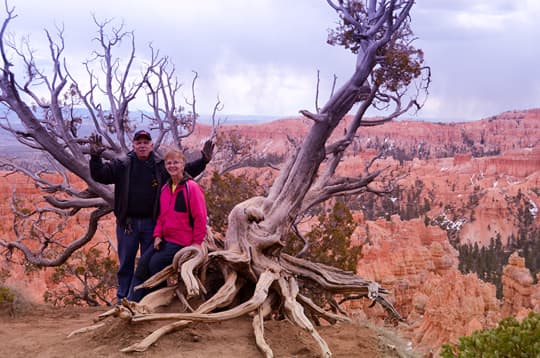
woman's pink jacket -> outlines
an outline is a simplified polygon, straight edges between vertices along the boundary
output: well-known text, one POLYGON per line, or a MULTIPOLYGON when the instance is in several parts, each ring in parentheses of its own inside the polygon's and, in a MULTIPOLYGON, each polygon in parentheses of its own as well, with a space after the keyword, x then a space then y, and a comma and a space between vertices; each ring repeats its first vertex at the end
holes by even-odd
POLYGON ((203 191, 199 185, 193 180, 187 180, 176 187, 174 193, 171 190, 170 182, 163 186, 160 197, 160 211, 154 231, 154 237, 158 236, 165 240, 182 246, 199 245, 203 242, 206 234, 207 214, 206 205, 203 191), (188 210, 191 211, 191 215, 193 219, 193 226, 190 225, 188 210), (189 185, 189 190, 186 194, 186 185, 189 185), (189 196, 189 204, 187 199, 189 196))

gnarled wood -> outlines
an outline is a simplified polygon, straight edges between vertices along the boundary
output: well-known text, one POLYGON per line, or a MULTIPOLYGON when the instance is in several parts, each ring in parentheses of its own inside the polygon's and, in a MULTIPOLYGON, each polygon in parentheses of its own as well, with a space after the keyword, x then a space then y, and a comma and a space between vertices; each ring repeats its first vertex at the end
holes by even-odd
POLYGON ((265 271, 260 277, 258 281, 252 298, 245 302, 229 310, 216 313, 209 313, 207 314, 198 312, 192 313, 168 313, 139 315, 133 316, 133 321, 164 320, 174 319, 189 320, 208 322, 213 322, 223 320, 227 320, 236 318, 253 311, 263 304, 263 303, 267 298, 270 285, 278 279, 279 275, 270 271, 265 271))
MULTIPOLYGON (((253 313, 253 324, 257 345, 266 357, 274 355, 264 338, 264 321, 265 316, 284 317, 307 331, 317 343, 323 357, 331 357, 330 348, 318 333, 308 315, 316 321, 320 317, 330 322, 346 320, 345 313, 333 296, 367 298, 382 305, 392 317, 402 318, 385 297, 389 292, 378 284, 342 270, 283 253, 290 228, 296 224, 316 205, 337 196, 377 190, 369 186, 378 179, 383 169, 371 170, 373 161, 366 165, 364 172, 345 178, 335 174, 348 149, 361 126, 383 124, 417 104, 418 93, 406 98, 408 88, 425 89, 430 76, 422 78, 422 55, 411 46, 410 12, 415 0, 326 0, 339 16, 337 29, 330 31, 329 42, 350 49, 356 56, 356 63, 350 76, 321 108, 316 100, 316 113, 303 109, 301 113, 312 120, 311 127, 302 143, 292 151, 266 196, 253 197, 239 204, 230 212, 224 242, 218 241, 210 232, 202 247, 188 247, 179 251, 171 265, 138 287, 152 287, 170 278, 177 285, 156 291, 137 303, 127 301, 99 316, 101 320, 115 317, 131 321, 176 320, 156 330, 140 342, 125 348, 124 352, 143 351, 165 334, 184 327, 193 321, 214 322, 253 313), (396 107, 391 114, 375 121, 364 121, 364 114, 374 104, 396 107), (191 312, 156 313, 156 307, 170 303, 174 296, 178 297, 191 312), (342 135, 335 130, 356 103, 358 110, 342 135), (320 297, 327 298, 327 307, 316 304, 320 297), (409 86, 415 80, 419 85, 409 86)), ((191 113, 183 113, 174 102, 179 86, 168 58, 160 58, 152 47, 149 63, 134 82, 129 81, 136 57, 132 32, 115 29, 109 38, 105 31, 109 23, 95 21, 98 27, 96 59, 104 74, 100 79, 93 71, 91 60, 85 63, 89 75, 90 89, 85 92, 62 66, 63 39, 60 34, 61 46, 57 46, 47 32, 53 68, 50 78, 38 67, 32 53, 29 57, 21 56, 30 76, 25 83, 17 82, 4 38, 7 26, 15 17, 12 9, 7 8, 7 17, 0 31, 0 103, 19 117, 23 129, 14 129, 6 115, 0 125, 24 144, 49 153, 59 165, 59 176, 64 180, 61 184, 48 182, 39 175, 26 172, 49 195, 47 212, 67 217, 93 207, 86 235, 72 243, 52 242, 45 231, 41 231, 40 252, 23 243, 23 233, 13 242, 0 241, 0 246, 19 250, 31 263, 42 266, 59 265, 94 236, 99 219, 111 211, 114 202, 111 187, 94 182, 89 176, 87 140, 78 137, 76 124, 82 119, 64 116, 72 107, 59 100, 71 82, 66 98, 77 98, 86 109, 96 132, 104 137, 107 148, 104 157, 109 159, 126 153, 128 140, 136 127, 129 119, 129 105, 144 87, 152 110, 151 120, 159 132, 154 143, 156 150, 167 137, 180 147, 180 138, 192 132, 197 118, 194 91, 195 73, 192 85, 191 113), (131 43, 126 68, 120 68, 114 60, 113 51, 123 40, 131 43), (85 181, 87 189, 80 191, 70 186, 65 169, 85 181), (48 84, 51 101, 46 104, 35 91, 34 85, 48 84), (41 111, 35 111, 23 100, 26 96, 33 99, 41 111), (106 103, 96 103, 97 93, 102 89, 106 103), (159 108, 158 103, 173 104, 166 108, 159 108)), ((9 170, 24 170, 12 165, 9 170)))
POLYGON ((80 334, 85 333, 99 329, 105 326, 106 324, 105 322, 101 322, 94 325, 86 327, 81 328, 71 332, 72 333, 68 334, 67 338, 70 338, 76 335, 80 334))
POLYGON ((322 338, 315 329, 311 321, 305 316, 303 308, 296 299, 298 292, 298 286, 296 280, 293 278, 280 278, 279 282, 279 286, 284 299, 284 305, 285 311, 291 321, 307 331, 314 339, 320 347, 322 357, 331 357, 332 355, 327 343, 322 338))
POLYGON ((272 301, 273 296, 269 296, 263 304, 258 308, 254 316, 253 314, 253 320, 252 324, 255 335, 255 341, 257 345, 266 358, 273 358, 274 354, 272 350, 264 338, 264 318, 272 312, 272 301))
POLYGON ((174 322, 161 327, 153 332, 151 334, 141 341, 125 348, 121 349, 121 352, 127 353, 132 352, 142 352, 146 351, 149 347, 157 341, 163 336, 167 334, 175 331, 188 325, 192 321, 177 321, 179 322, 174 322))
POLYGON ((351 322, 350 318, 332 313, 333 312, 326 311, 319 306, 314 303, 311 299, 300 294, 298 294, 297 297, 298 301, 303 304, 305 308, 307 308, 311 310, 318 315, 322 317, 330 323, 343 322, 351 322))
MULTIPOLYGON (((228 277, 224 284, 220 289, 212 298, 208 300, 197 309, 197 312, 203 314, 211 311, 216 308, 228 305, 232 300, 238 291, 237 278, 236 272, 232 272, 228 277)), ((121 352, 140 352, 145 351, 162 336, 187 326, 192 321, 184 320, 171 323, 159 328, 141 341, 128 347, 122 349, 121 352)))

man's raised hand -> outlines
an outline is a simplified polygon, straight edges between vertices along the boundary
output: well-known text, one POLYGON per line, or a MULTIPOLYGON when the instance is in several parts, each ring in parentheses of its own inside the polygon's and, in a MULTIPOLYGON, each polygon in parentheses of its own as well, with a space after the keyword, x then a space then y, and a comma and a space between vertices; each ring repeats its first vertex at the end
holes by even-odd
POLYGON ((95 133, 93 133, 89 136, 88 140, 89 146, 89 151, 91 155, 96 156, 100 156, 106 149, 102 142, 102 136, 99 135, 95 133))
POLYGON ((206 162, 210 162, 212 158, 213 154, 214 146, 215 148, 215 143, 210 139, 204 143, 203 148, 201 151, 203 156, 206 161, 206 162))

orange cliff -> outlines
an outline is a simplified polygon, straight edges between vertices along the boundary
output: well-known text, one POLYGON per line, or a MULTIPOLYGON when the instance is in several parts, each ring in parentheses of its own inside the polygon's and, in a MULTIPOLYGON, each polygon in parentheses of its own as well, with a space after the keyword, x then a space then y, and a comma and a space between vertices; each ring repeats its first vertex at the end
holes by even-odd
MULTIPOLYGON (((460 242, 487 245, 498 236, 504 244, 517 232, 517 207, 511 207, 509 202, 520 193, 536 208, 540 205, 540 109, 510 111, 478 121, 455 123, 438 123, 404 120, 388 123, 382 126, 360 128, 338 169, 340 175, 349 176, 361 174, 369 160, 378 154, 384 144, 391 147, 380 167, 387 164, 403 173, 410 173, 398 183, 406 189, 411 188, 417 180, 423 183, 424 187, 418 197, 418 203, 429 198, 431 209, 425 214, 431 219, 446 217, 454 221, 461 220, 462 226, 457 234, 460 242)), ((240 137, 254 140, 254 151, 258 153, 284 153, 289 146, 288 137, 300 141, 309 129, 310 121, 300 116, 262 124, 224 125, 219 130, 224 133, 234 133, 240 137)), ((189 149, 198 148, 210 132, 210 127, 198 124, 193 135, 184 140, 189 149)), ((341 134, 351 118, 347 118, 334 133, 332 140, 341 134)), ((540 225, 540 216, 536 215, 535 222, 540 225)), ((216 159, 220 148, 216 148, 216 159)), ((207 170, 212 170, 212 162, 207 170)))
MULTIPOLYGON (((403 222, 396 216, 392 216, 391 221, 381 220, 366 223, 369 227, 370 243, 363 247, 362 258, 358 264, 357 271, 361 277, 374 280, 391 290, 393 303, 408 323, 400 325, 400 329, 416 346, 426 350, 438 348, 442 343, 455 340, 459 337, 470 333, 471 329, 477 329, 495 324, 499 316, 495 313, 499 304, 495 295, 495 287, 481 281, 474 275, 462 275, 457 268, 458 263, 456 250, 449 244, 445 232, 438 227, 427 226, 419 219, 403 222)), ((377 316, 385 316, 381 309, 371 313, 377 316)))
MULTIPOLYGON (((503 300, 497 300, 495 286, 479 279, 476 274, 462 275, 458 269, 457 252, 447 241, 445 232, 437 227, 427 226, 419 219, 403 222, 396 216, 392 216, 390 221, 380 219, 376 221, 362 223, 355 233, 358 241, 365 243, 362 252, 362 257, 357 266, 357 273, 362 277, 376 281, 391 291, 390 300, 407 321, 398 325, 398 330, 412 342, 416 349, 423 353, 438 352, 443 343, 451 342, 456 343, 461 336, 469 335, 477 330, 494 327, 503 318, 510 315, 523 319, 530 310, 540 311, 540 284, 534 284, 529 270, 524 267, 524 260, 515 253, 510 258, 503 275, 503 300), (369 237, 366 242, 366 227, 368 227, 369 237)), ((381 307, 368 308, 370 302, 351 302, 351 309, 362 309, 365 315, 382 320, 386 314, 381 307)))
MULTIPOLYGON (((359 276, 376 281, 391 291, 390 300, 407 321, 397 327, 408 338, 420 352, 437 352, 443 343, 451 342, 456 343, 460 337, 472 334, 476 330, 495 327, 498 321, 510 315, 522 318, 531 310, 540 311, 540 284, 534 284, 529 270, 524 267, 524 260, 515 253, 511 256, 503 274, 503 289, 504 297, 502 301, 496 298, 495 286, 479 279, 476 274, 462 275, 458 269, 457 252, 447 241, 445 232, 436 227, 426 226, 420 219, 401 222, 397 216, 392 216, 391 221, 381 220, 360 223, 358 236, 365 236, 365 225, 369 226, 369 238, 362 250, 362 257, 358 264, 357 271, 359 276)), ((368 308, 369 302, 357 302, 351 302, 351 309, 362 309, 368 317, 381 319, 387 315, 381 307, 368 308)))
MULTIPOLYGON (((431 208, 417 218, 403 222, 397 215, 372 221, 362 220, 353 237, 355 243, 365 243, 357 270, 360 276, 377 281, 392 291, 391 299, 408 323, 397 326, 415 345, 429 351, 437 351, 443 342, 453 341, 478 329, 492 327, 506 315, 522 316, 530 310, 540 310, 540 289, 518 256, 513 255, 503 273, 503 300, 497 300, 494 286, 479 280, 475 274, 462 275, 458 270, 457 253, 448 240, 448 233, 433 223, 437 219, 445 220, 456 228, 454 233, 459 242, 488 245, 491 238, 500 237, 504 241, 517 232, 519 205, 529 203, 532 209, 540 207, 540 110, 507 112, 481 121, 448 124, 407 121, 393 122, 379 127, 361 128, 353 146, 347 152, 339 169, 341 175, 357 175, 363 172, 366 163, 380 151, 376 144, 388 139, 402 152, 394 151, 395 159, 390 155, 380 164, 407 173, 398 183, 406 192, 421 182, 421 188, 413 203, 421 203, 428 198, 431 208)), ((260 153, 285 153, 288 147, 288 137, 300 140, 309 128, 309 121, 297 117, 263 124, 224 126, 221 131, 234 133, 254 140, 254 149, 260 153)), ((13 185, 21 193, 36 194, 37 190, 28 179, 15 176, 0 179, 4 201, 0 209, 5 218, 10 218, 9 198, 13 185)), ((40 300, 46 283, 40 273, 27 279, 22 272, 14 272, 17 278, 40 300)), ((208 126, 198 125, 193 135, 185 139, 185 146, 196 150, 211 132, 208 126)), ((386 315, 380 307, 368 308, 369 302, 352 302, 352 308, 364 308, 365 314, 377 320, 386 315)), ((2 237, 13 237, 12 220, 2 221, 2 237)), ((249 168, 265 175, 267 185, 273 174, 258 168, 249 168)), ((540 215, 535 213, 533 223, 540 226, 540 215)), ((108 226, 101 227, 106 231, 114 227, 110 218, 108 226)), ((207 173, 213 169, 211 161, 207 173)), ((364 199, 357 199, 361 206, 364 199)))
MULTIPOLYGON (((425 122, 405 119, 388 123, 382 126, 364 127, 359 129, 350 150, 356 154, 361 150, 376 148, 376 143, 390 142, 401 148, 418 153, 420 149, 427 151, 432 158, 441 158, 453 148, 454 152, 450 157, 456 154, 470 154, 489 153, 495 155, 537 146, 540 136, 540 108, 520 111, 511 111, 477 121, 454 123, 443 123, 425 122)), ((288 138, 302 139, 309 130, 311 121, 303 117, 292 117, 260 124, 224 125, 218 129, 223 133, 234 133, 243 137, 255 139, 258 151, 265 150, 269 152, 280 152, 287 147, 288 138)), ((198 149, 202 143, 210 134, 211 130, 210 126, 203 124, 197 124, 193 134, 182 141, 190 149, 198 149)), ((343 133, 348 123, 352 120, 352 116, 342 121, 330 139, 334 139, 343 133)))
MULTIPOLYGON (((0 214, 3 219, 0 223, 0 236, 3 241, 11 242, 17 240, 14 228, 14 215, 12 209, 13 198, 17 203, 20 209, 27 210, 39 207, 48 206, 43 201, 43 192, 39 190, 33 180, 22 174, 0 171, 0 214)), ((26 299, 35 302, 43 302, 43 294, 55 286, 50 279, 53 272, 52 268, 39 269, 30 265, 21 264, 24 260, 20 251, 13 249, 9 262, 0 257, 0 269, 8 269, 9 275, 6 281, 8 285, 24 295, 26 299)), ((65 226, 67 230, 63 229, 55 235, 54 239, 65 243, 74 241, 84 235, 86 228, 85 222, 89 220, 89 211, 82 209, 75 218, 70 218, 65 226)), ((114 220, 111 214, 100 221, 97 233, 91 243, 108 242, 114 231, 114 220)), ((48 218, 43 228, 49 233, 57 231, 59 220, 48 218)), ((38 248, 38 244, 30 240, 24 234, 18 239, 34 251, 38 248)), ((79 179, 70 177, 70 181, 73 186, 79 189, 83 189, 83 182, 79 179)), ((61 179, 51 176, 47 178, 53 182, 61 182, 61 179)), ((18 228, 22 232, 21 227, 18 228)))

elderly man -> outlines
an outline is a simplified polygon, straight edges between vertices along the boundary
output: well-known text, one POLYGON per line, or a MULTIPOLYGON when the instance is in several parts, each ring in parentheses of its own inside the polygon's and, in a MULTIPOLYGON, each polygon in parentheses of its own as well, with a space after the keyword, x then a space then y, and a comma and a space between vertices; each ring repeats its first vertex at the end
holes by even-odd
MULTIPOLYGON (((126 157, 109 161, 104 163, 101 158, 101 154, 104 150, 101 137, 95 134, 91 135, 89 139, 91 156, 90 163, 90 170, 92 178, 96 181, 105 184, 114 184, 114 212, 117 223, 116 231, 118 243, 119 266, 117 275, 118 279, 117 302, 120 303, 121 299, 129 295, 132 283, 136 257, 138 249, 142 253, 153 244, 153 232, 159 209, 159 195, 161 188, 169 176, 165 169, 163 160, 154 152, 151 134, 144 130, 139 130, 134 135, 132 144, 134 149, 128 153, 126 157)), ((213 143, 209 140, 204 145, 201 158, 186 164, 185 171, 193 177, 199 175, 205 168, 207 163, 212 159, 213 143)))

